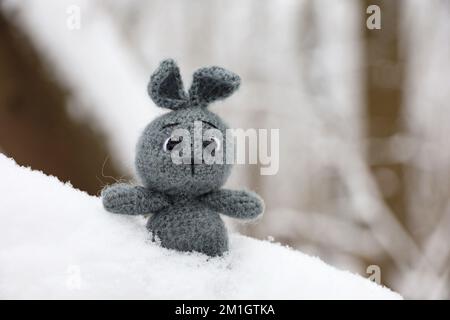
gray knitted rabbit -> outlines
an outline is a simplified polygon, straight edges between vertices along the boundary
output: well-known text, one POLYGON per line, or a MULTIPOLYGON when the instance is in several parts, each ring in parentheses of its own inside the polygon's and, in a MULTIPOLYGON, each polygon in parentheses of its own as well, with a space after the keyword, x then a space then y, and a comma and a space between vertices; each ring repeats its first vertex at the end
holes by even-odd
POLYGON ((173 60, 164 60, 152 75, 148 87, 148 93, 157 106, 173 110, 151 121, 144 131, 138 142, 135 161, 137 172, 144 186, 136 186, 120 183, 106 187, 102 192, 103 205, 109 212, 133 215, 152 213, 147 223, 147 228, 151 233, 154 240, 158 239, 163 247, 183 251, 196 251, 212 256, 219 256, 228 250, 228 236, 220 214, 240 219, 253 219, 262 214, 264 207, 262 199, 252 192, 221 189, 231 171, 231 165, 226 161, 210 163, 203 158, 203 152, 176 150, 183 146, 197 150, 194 145, 200 140, 200 150, 208 149, 206 154, 221 154, 225 159, 226 155, 224 139, 227 126, 217 115, 207 110, 208 103, 230 96, 240 86, 240 79, 236 74, 219 67, 201 68, 194 73, 192 84, 188 93, 185 92, 178 67, 173 60), (208 137, 195 138, 195 123, 200 123, 206 128, 223 134, 220 139, 213 134, 208 137), (181 129, 187 131, 194 139, 174 134, 181 129), (173 155, 175 151, 182 156, 183 163, 175 163, 173 155))

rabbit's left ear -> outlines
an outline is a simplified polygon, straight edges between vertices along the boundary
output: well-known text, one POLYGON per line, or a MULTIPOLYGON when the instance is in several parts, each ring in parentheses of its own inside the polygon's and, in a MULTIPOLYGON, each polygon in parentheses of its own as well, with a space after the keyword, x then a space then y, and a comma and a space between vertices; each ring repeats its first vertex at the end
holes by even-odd
POLYGON ((240 78, 237 74, 222 68, 215 66, 212 67, 202 68, 196 71, 193 76, 193 81, 189 91, 190 103, 193 106, 199 106, 206 107, 211 102, 226 98, 239 88, 240 82, 240 78))
POLYGON ((153 101, 160 107, 166 108, 174 110, 184 108, 188 105, 188 99, 184 89, 179 69, 174 60, 168 59, 161 62, 157 70, 152 75, 148 87, 148 92, 153 101))

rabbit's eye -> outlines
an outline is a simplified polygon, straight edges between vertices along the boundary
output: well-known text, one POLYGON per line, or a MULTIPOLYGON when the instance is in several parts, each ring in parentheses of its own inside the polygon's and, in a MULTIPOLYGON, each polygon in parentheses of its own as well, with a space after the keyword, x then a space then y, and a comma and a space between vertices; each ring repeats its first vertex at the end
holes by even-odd
POLYGON ((169 152, 173 150, 175 146, 183 140, 183 137, 181 136, 179 137, 170 137, 164 142, 163 149, 164 151, 169 152))
POLYGON ((214 137, 211 137, 203 141, 203 148, 209 147, 208 148, 210 151, 211 149, 211 155, 214 156, 215 156, 215 152, 220 150, 221 146, 220 140, 218 138, 214 137))

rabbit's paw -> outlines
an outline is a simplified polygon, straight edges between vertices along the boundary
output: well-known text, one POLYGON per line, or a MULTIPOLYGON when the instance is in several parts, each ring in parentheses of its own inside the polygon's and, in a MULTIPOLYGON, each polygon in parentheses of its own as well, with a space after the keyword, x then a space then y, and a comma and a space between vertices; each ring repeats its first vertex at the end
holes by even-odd
POLYGON ((133 214, 135 210, 136 205, 134 188, 128 184, 119 183, 107 187, 102 190, 101 195, 104 208, 108 211, 115 213, 129 214, 133 214))

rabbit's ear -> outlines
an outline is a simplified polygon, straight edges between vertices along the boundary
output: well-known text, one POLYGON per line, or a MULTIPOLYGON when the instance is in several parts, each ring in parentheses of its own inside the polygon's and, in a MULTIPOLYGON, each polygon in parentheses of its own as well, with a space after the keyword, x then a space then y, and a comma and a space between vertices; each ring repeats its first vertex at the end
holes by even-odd
POLYGON ((188 104, 188 99, 184 89, 179 69, 174 60, 169 59, 161 62, 157 70, 152 75, 147 89, 150 96, 154 103, 160 107, 172 109, 173 110, 183 108, 188 104))
POLYGON ((232 94, 233 92, 237 90, 240 84, 240 77, 232 72, 219 67, 214 66, 212 67, 202 68, 196 71, 193 76, 193 81, 189 91, 190 101, 192 106, 199 106, 206 107, 211 102, 217 100, 226 98, 232 94))

